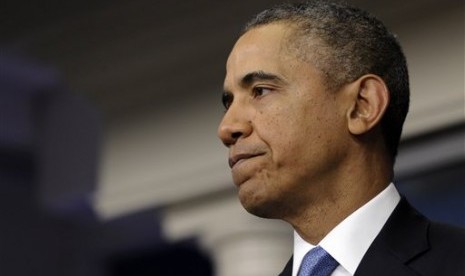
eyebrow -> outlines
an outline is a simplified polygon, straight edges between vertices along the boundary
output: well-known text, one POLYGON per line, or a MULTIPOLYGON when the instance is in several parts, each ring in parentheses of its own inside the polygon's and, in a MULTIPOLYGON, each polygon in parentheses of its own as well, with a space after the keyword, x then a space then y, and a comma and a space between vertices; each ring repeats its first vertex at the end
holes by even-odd
MULTIPOLYGON (((271 81, 269 80, 280 83, 285 83, 285 80, 280 77, 277 75, 260 70, 258 71, 250 72, 240 79, 240 84, 242 87, 246 87, 251 86, 254 82, 266 80, 271 81)), ((223 90, 225 94, 231 94, 230 90, 225 86, 224 86, 223 90)))
POLYGON ((270 80, 280 82, 284 82, 284 80, 278 76, 274 74, 269 73, 262 71, 255 71, 247 74, 240 81, 242 86, 249 86, 253 83, 257 81, 266 80, 270 80))

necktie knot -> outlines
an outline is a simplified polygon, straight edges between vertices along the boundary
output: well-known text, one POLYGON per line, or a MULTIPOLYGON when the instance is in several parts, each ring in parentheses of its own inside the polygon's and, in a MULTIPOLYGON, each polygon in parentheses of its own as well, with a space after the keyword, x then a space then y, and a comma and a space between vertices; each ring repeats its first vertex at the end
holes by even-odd
POLYGON ((329 276, 335 269, 338 265, 338 262, 328 253, 324 249, 318 246, 308 252, 304 257, 299 270, 298 276, 329 276))

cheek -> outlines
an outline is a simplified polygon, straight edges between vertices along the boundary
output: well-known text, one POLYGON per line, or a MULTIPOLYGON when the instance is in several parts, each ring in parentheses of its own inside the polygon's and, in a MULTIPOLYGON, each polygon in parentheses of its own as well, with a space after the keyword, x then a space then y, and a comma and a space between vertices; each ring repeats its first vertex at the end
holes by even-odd
POLYGON ((278 168, 285 165, 291 166, 299 161, 302 156, 303 152, 308 145, 310 132, 308 128, 296 121, 294 117, 283 116, 268 119, 266 124, 263 124, 262 135, 262 139, 267 145, 270 150, 273 161, 278 168))
POLYGON ((285 148, 290 140, 289 133, 294 132, 292 129, 293 125, 293 117, 291 116, 281 108, 271 108, 266 112, 258 110, 257 114, 256 127, 257 133, 264 142, 269 146, 271 150, 275 151, 284 147, 285 148))
POLYGON ((331 139, 330 133, 335 126, 333 124, 330 111, 319 103, 306 98, 299 98, 301 101, 281 102, 280 106, 269 105, 258 108, 254 120, 256 123, 255 128, 260 140, 266 143, 272 154, 273 161, 279 166, 288 165, 292 166, 301 162, 308 162, 309 159, 316 159, 317 153, 322 154, 323 147, 327 149, 331 139))

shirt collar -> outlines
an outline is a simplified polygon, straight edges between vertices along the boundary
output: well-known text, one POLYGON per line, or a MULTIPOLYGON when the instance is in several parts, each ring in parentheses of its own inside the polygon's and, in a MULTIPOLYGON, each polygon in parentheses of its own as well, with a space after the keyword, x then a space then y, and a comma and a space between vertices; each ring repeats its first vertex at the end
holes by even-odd
MULTIPOLYGON (((400 200, 400 196, 395 186, 391 183, 388 187, 364 205, 351 214, 328 233, 319 244, 323 248, 346 270, 353 275, 369 247, 380 231, 400 200)), ((294 250, 293 275, 295 275, 305 254, 315 246, 306 242, 294 230, 294 250)))

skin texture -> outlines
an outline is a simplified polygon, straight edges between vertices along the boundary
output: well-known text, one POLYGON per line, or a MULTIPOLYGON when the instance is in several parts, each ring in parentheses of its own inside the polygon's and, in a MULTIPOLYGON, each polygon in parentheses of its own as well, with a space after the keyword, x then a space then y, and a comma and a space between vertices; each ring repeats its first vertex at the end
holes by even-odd
POLYGON ((286 23, 273 23, 249 30, 237 41, 227 61, 227 71, 224 86, 227 110, 218 130, 218 136, 229 149, 229 159, 234 183, 237 187, 239 199, 246 210, 261 217, 282 219, 290 223, 302 237, 315 245, 337 224, 387 186, 392 173, 390 161, 380 134, 378 124, 389 101, 386 87, 382 79, 374 75, 366 75, 336 91, 328 91, 322 73, 287 47, 286 42, 293 29, 286 23))

